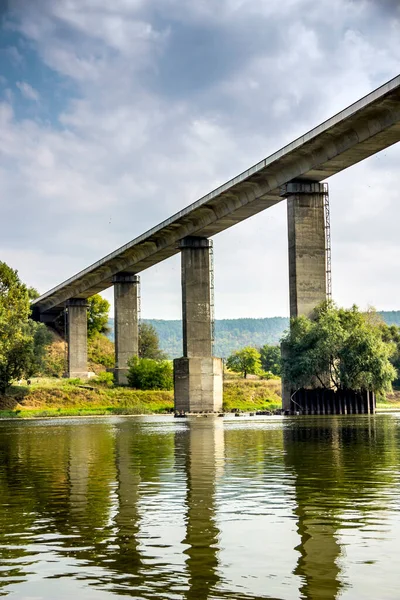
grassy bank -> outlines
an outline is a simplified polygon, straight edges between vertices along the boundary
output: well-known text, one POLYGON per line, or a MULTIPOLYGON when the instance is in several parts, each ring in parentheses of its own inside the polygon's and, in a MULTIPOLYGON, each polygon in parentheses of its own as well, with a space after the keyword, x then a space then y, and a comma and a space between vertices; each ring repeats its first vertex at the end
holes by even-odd
MULTIPOLYGON (((30 387, 16 386, 11 389, 7 396, 0 398, 0 418, 11 417, 21 418, 38 417, 65 416, 143 414, 158 414, 173 411, 173 391, 143 391, 105 385, 90 381, 87 385, 79 380, 47 379, 34 380, 30 387)), ((275 380, 267 381, 240 380, 225 381, 224 388, 224 410, 229 411, 236 409, 248 411, 263 410, 273 410, 281 406, 280 391, 280 381, 275 380)))
MULTIPOLYGON (((6 397, 0 397, 0 418, 19 418, 42 417, 73 416, 161 414, 171 412, 173 408, 173 391, 143 391, 111 386, 94 381, 87 383, 78 380, 56 379, 36 379, 31 386, 13 386, 6 397)), ((259 410, 274 410, 281 407, 281 380, 263 380, 231 378, 224 381, 224 411, 230 412, 236 409, 251 412, 259 410)), ((386 399, 378 398, 377 409, 382 412, 400 410, 400 390, 387 395, 386 399)))
POLYGON ((108 387, 104 385, 94 383, 85 384, 78 380, 44 379, 35 381, 30 387, 17 386, 13 387, 7 396, 0 398, 0 417, 67 416, 121 414, 149 414, 166 412, 173 409, 173 393, 166 391, 142 391, 119 387, 108 387))
POLYGON ((281 398, 281 383, 280 379, 268 380, 251 380, 235 379, 233 380, 228 380, 224 382, 224 410, 228 412, 236 408, 240 410, 247 411, 268 410, 272 411, 281 407, 282 403, 281 398))
POLYGON ((385 411, 391 411, 400 410, 400 391, 396 390, 391 393, 387 394, 386 398, 381 398, 383 397, 377 399, 377 410, 384 412, 385 411))

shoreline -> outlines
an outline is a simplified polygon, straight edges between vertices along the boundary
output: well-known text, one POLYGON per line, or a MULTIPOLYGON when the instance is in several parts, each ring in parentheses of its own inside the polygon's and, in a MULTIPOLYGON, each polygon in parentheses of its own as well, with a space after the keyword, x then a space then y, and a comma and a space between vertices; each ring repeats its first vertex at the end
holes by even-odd
MULTIPOLYGON (((114 416, 134 417, 157 416, 174 416, 174 391, 150 390, 145 391, 105 384, 94 380, 89 384, 78 379, 73 380, 50 378, 41 378, 33 381, 31 386, 13 386, 6 396, 0 397, 0 421, 87 417, 94 418, 114 416)), ((244 416, 248 413, 254 413, 258 411, 267 411, 274 413, 276 409, 281 409, 281 379, 264 380, 229 378, 224 381, 223 413, 238 412, 244 416)), ((377 402, 377 414, 400 412, 400 392, 393 392, 388 396, 387 402, 377 402)))

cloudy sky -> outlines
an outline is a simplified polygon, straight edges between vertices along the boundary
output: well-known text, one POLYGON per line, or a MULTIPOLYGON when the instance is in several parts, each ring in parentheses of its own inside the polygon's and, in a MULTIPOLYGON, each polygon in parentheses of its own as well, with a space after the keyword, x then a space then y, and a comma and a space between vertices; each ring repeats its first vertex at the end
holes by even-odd
MULTIPOLYGON (((122 245, 358 99, 400 72, 400 4, 399 0, 123 0, 0 0, 0 163, 1 217, 0 259, 17 268, 24 281, 43 292, 122 245)), ((400 168, 400 144, 330 179, 334 298, 341 304, 373 305, 380 309, 400 309, 400 168)), ((288 315, 288 287, 286 206, 285 202, 215 237, 216 318, 288 315)), ((180 257, 176 257, 142 274, 142 316, 149 318, 180 318, 180 257)))

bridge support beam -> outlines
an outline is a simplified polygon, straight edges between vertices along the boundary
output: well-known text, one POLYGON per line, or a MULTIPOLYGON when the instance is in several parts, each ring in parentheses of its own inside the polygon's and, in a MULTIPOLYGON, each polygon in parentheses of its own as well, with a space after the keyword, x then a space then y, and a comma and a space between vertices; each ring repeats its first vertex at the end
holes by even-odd
MULTIPOLYGON (((316 306, 327 299, 326 231, 325 226, 325 198, 328 193, 326 184, 309 181, 294 181, 285 185, 281 190, 281 195, 287 198, 289 265, 290 318, 304 315, 310 318, 316 306)), ((284 410, 290 410, 291 406, 290 395, 290 390, 283 380, 282 382, 282 397, 284 410)), ((283 355, 285 350, 281 348, 283 355)))
POLYGON ((222 410, 222 360, 212 356, 213 337, 212 332, 211 282, 211 252, 212 243, 207 238, 193 237, 186 237, 180 242, 181 256, 182 300, 183 340, 183 357, 174 360, 175 410, 181 412, 201 412, 205 411, 214 412, 222 410))
POLYGON ((138 319, 139 307, 139 290, 140 280, 138 276, 130 273, 119 273, 113 277, 114 289, 115 331, 115 379, 117 384, 122 385, 127 385, 128 361, 133 355, 138 356, 139 344, 138 319))
POLYGON ((68 367, 67 376, 71 378, 88 378, 88 372, 87 334, 87 300, 80 298, 72 298, 67 302, 68 318, 68 332, 67 336, 68 346, 68 367))

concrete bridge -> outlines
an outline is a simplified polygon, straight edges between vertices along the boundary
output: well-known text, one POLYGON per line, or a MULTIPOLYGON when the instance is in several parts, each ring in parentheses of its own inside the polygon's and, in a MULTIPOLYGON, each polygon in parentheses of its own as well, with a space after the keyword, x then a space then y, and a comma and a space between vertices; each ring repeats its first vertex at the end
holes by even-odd
POLYGON ((210 252, 212 236, 286 199, 288 210, 290 316, 309 315, 315 306, 327 297, 327 259, 325 206, 328 190, 324 181, 331 176, 400 141, 400 75, 304 135, 173 216, 47 292, 33 302, 34 318, 50 324, 66 310, 68 331, 68 375, 75 378, 87 376, 87 297, 114 285, 115 305, 115 370, 117 382, 126 383, 128 357, 138 354, 138 273, 180 252, 182 263, 183 357, 174 360, 175 406, 178 411, 216 411, 222 409, 222 361, 212 355, 211 270, 210 252))

